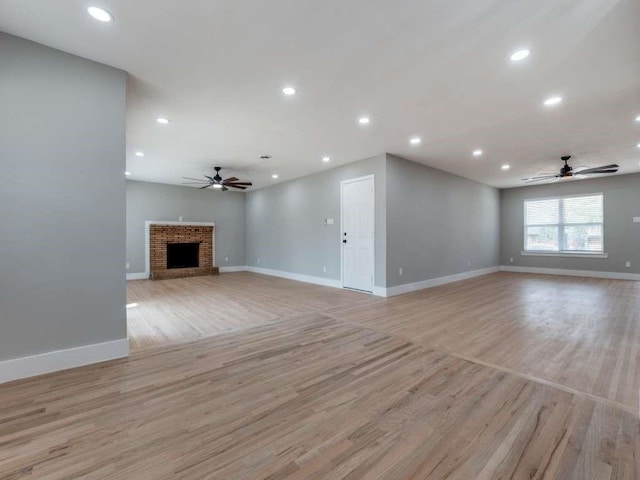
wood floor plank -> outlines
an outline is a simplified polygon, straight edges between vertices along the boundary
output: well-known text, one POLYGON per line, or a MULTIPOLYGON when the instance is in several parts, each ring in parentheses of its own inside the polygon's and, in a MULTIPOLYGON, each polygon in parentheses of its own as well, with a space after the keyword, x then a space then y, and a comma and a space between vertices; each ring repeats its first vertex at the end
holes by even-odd
MULTIPOLYGON (((267 282, 259 275, 241 274, 215 283, 173 280, 162 286, 135 284, 130 299, 144 304, 165 290, 188 292, 189 301, 180 301, 159 330, 159 346, 135 350, 129 358, 0 385, 0 479, 354 479, 640 479, 640 419, 608 399, 629 400, 628 389, 637 388, 637 299, 625 298, 638 293, 637 283, 498 274, 390 299, 378 299, 355 293, 285 281, 267 282), (196 303, 211 290, 225 291, 233 303, 256 292, 242 314, 221 312, 219 323, 194 335, 175 323, 190 317, 188 302, 196 303), (543 383, 510 367, 575 385, 573 374, 601 399, 543 383), (581 293, 585 301, 562 307, 550 291, 581 293), (266 309, 253 318, 250 312, 262 301, 266 309), (484 364, 473 360, 473 356, 488 359, 484 364), (489 361, 510 366, 493 368, 489 361), (232 317, 245 321, 234 325, 232 317)), ((145 306, 147 322, 173 309, 167 299, 162 307, 145 306)))
POLYGON ((633 411, 638 411, 640 379, 640 282, 511 273, 503 272, 370 303, 350 307, 338 306, 325 311, 331 316, 411 339, 415 342, 489 365, 493 365, 582 391, 623 404, 633 411))
POLYGON ((624 406, 628 411, 638 411, 640 403, 640 282, 512 273, 503 272, 386 299, 374 297, 355 292, 323 287, 245 272, 209 277, 161 282, 142 281, 129 282, 129 302, 138 302, 138 306, 129 310, 129 333, 133 349, 174 343, 275 321, 307 311, 314 311, 408 339, 419 344, 451 353, 466 359, 501 368, 606 399, 624 406))
POLYGON ((128 326, 131 349, 138 349, 188 341, 228 331, 260 325, 289 316, 311 311, 321 311, 337 305, 353 305, 362 302, 369 302, 374 298, 363 293, 318 286, 272 277, 243 272, 211 276, 177 279, 169 281, 128 281, 128 326))

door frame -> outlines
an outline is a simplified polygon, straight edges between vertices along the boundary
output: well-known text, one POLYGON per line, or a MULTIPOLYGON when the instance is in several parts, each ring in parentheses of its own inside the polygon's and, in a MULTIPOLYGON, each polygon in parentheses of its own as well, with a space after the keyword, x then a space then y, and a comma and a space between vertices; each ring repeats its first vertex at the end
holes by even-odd
POLYGON ((340 231, 339 235, 340 249, 340 278, 343 290, 345 288, 351 290, 360 291, 364 293, 369 293, 364 291, 349 288, 344 286, 344 250, 342 242, 344 229, 344 224, 343 205, 344 201, 343 196, 343 187, 345 184, 372 179, 372 189, 373 201, 372 205, 373 213, 373 239, 372 262, 373 269, 372 276, 372 290, 371 295, 375 289, 375 276, 376 258, 375 251, 376 243, 375 214, 376 210, 375 191, 375 173, 363 176, 340 181, 340 231))

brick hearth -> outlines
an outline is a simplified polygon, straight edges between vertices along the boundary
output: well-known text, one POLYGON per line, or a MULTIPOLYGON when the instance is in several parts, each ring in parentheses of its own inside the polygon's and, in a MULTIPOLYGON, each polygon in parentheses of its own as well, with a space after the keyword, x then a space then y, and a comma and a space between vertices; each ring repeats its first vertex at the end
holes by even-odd
POLYGON ((215 248, 214 241, 214 226, 172 225, 150 224, 149 231, 150 278, 155 280, 160 279, 178 278, 218 274, 218 268, 213 266, 215 248), (199 266, 192 268, 167 269, 167 243, 199 243, 199 266))

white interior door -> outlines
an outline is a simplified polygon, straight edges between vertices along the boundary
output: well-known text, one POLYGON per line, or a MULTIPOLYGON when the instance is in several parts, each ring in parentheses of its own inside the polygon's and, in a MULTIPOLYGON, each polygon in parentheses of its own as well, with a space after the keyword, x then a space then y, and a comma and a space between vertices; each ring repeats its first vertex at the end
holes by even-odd
POLYGON ((342 229, 341 233, 342 249, 342 278, 344 287, 371 292, 373 291, 374 262, 374 223, 375 213, 374 190, 374 176, 370 176, 341 182, 341 198, 342 204, 341 223, 342 229))

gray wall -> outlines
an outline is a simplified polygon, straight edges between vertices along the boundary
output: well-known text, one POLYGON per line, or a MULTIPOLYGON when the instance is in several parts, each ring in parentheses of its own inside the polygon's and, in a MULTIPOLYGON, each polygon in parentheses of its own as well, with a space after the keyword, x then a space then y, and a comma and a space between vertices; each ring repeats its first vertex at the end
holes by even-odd
POLYGON ((549 268, 636 273, 640 273, 640 223, 632 223, 632 218, 640 216, 640 173, 603 178, 502 190, 501 195, 501 265, 549 268), (588 193, 604 193, 604 251, 610 255, 608 259, 596 258, 536 257, 520 255, 523 248, 524 216, 523 211, 525 198, 526 199, 588 193), (632 268, 625 268, 625 261, 631 261, 632 268), (514 263, 509 262, 510 256, 514 259, 514 263))
POLYGON ((388 287, 499 265, 499 215, 500 207, 498 190, 479 183, 391 155, 387 155, 387 284, 388 287), (399 268, 403 268, 403 276, 399 275, 399 268))
POLYGON ((195 188, 134 181, 127 181, 126 196, 127 228, 127 261, 131 264, 128 273, 139 273, 145 271, 145 220, 166 220, 177 221, 181 215, 184 222, 192 221, 211 222, 216 223, 215 238, 216 265, 220 267, 246 265, 245 228, 245 193, 228 191, 200 190, 195 188))
POLYGON ((0 33, 0 205, 0 248, 0 360, 118 339, 126 338, 124 265, 125 259, 125 73, 121 71, 15 37, 0 33))
POLYGON ((247 265, 337 280, 341 278, 340 181, 375 174, 375 263, 374 285, 381 287, 386 286, 386 223, 385 154, 252 192, 246 194, 247 224, 247 265), (332 225, 324 225, 324 218, 333 218, 336 222, 332 225), (324 265, 328 270, 323 272, 324 265))

